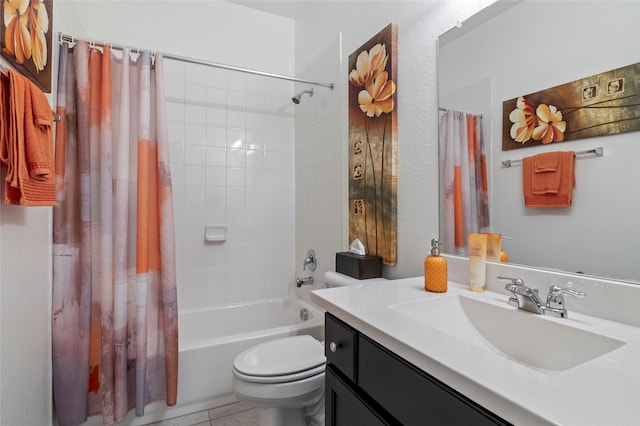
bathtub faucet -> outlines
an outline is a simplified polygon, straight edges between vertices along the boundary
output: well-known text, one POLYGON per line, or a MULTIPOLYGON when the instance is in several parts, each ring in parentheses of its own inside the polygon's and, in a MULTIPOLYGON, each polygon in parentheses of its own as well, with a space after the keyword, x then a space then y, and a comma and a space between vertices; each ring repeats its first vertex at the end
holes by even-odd
POLYGON ((307 277, 301 278, 296 278, 296 283, 297 287, 300 287, 305 284, 313 284, 313 277, 311 276, 307 277))
POLYGON ((309 270, 313 272, 314 271, 316 270, 317 263, 315 251, 313 249, 309 249, 307 253, 306 258, 303 262, 303 272, 306 268, 308 264, 309 270))

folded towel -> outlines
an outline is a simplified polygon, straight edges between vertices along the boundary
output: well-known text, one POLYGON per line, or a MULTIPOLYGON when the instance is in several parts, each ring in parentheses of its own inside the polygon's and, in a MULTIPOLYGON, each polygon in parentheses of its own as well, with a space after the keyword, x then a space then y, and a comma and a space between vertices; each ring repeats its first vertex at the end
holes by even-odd
POLYGON ((25 135, 26 163, 29 176, 33 179, 40 181, 48 181, 54 175, 53 171, 54 163, 52 139, 53 113, 50 105, 47 99, 41 91, 37 89, 33 83, 29 82, 29 95, 26 108, 30 102, 32 108, 25 110, 25 135))
POLYGON ((55 175, 53 149, 52 127, 53 119, 51 108, 44 94, 32 83, 26 78, 8 69, 9 79, 10 100, 8 143, 8 172, 5 185, 5 203, 29 206, 56 206, 55 175))
POLYGON ((575 176, 574 172, 575 156, 573 151, 559 152, 559 161, 555 172, 549 172, 535 173, 535 157, 527 157, 523 159, 523 191, 525 207, 569 207, 572 203, 572 190, 575 185, 575 176), (536 190, 534 193, 534 181, 536 181, 536 190))
POLYGON ((10 98, 9 96, 10 92, 9 77, 2 73, 0 73, 0 160, 3 163, 8 165, 9 161, 9 127, 10 119, 9 112, 10 98))
POLYGON ((551 152, 549 153, 539 154, 533 157, 534 173, 531 175, 532 183, 531 193, 535 195, 554 194, 558 194, 559 192, 561 181, 562 171, 560 159, 563 153, 561 152, 551 152))
POLYGON ((559 163, 560 153, 558 152, 551 152, 547 153, 539 154, 534 157, 534 173, 552 172, 556 171, 559 163))

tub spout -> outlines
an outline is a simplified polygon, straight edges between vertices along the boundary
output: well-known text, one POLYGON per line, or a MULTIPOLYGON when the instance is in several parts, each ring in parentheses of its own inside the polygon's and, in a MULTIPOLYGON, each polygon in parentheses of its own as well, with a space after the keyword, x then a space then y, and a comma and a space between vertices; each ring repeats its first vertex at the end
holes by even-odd
POLYGON ((313 284, 313 277, 311 276, 307 277, 301 278, 296 278, 296 283, 297 287, 300 287, 305 284, 313 284))

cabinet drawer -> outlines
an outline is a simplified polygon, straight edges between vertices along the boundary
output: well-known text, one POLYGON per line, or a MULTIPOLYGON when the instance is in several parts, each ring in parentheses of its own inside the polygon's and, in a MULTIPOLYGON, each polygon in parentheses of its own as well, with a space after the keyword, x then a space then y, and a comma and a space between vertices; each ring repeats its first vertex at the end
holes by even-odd
POLYGON ((355 371, 357 335, 356 330, 330 314, 326 312, 325 317, 325 355, 327 358, 327 363, 335 365, 340 371, 352 381, 356 382, 355 371))
POLYGON ((404 425, 472 425, 476 426, 487 425, 505 425, 509 424, 441 382, 364 336, 360 334, 358 344, 358 385, 392 415, 404 425))

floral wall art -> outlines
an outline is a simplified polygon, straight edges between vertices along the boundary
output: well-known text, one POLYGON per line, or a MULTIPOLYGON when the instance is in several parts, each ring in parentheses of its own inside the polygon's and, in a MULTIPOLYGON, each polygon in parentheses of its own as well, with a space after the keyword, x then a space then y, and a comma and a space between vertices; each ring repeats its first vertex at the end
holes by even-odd
POLYGON ((558 143, 592 137, 640 130, 640 63, 631 65, 605 72, 541 91, 503 102, 503 128, 502 149, 507 150, 544 144, 558 143))
POLYGON ((2 13, 3 19, 0 25, 1 54, 13 67, 27 77, 42 90, 47 93, 51 93, 51 76, 53 0, 2 0, 2 13))
POLYGON ((397 116, 396 91, 397 87, 396 52, 397 30, 395 24, 392 23, 349 56, 349 209, 349 242, 358 239, 365 245, 367 254, 381 256, 384 265, 396 265, 396 247, 397 225, 396 212, 397 200, 397 116))

